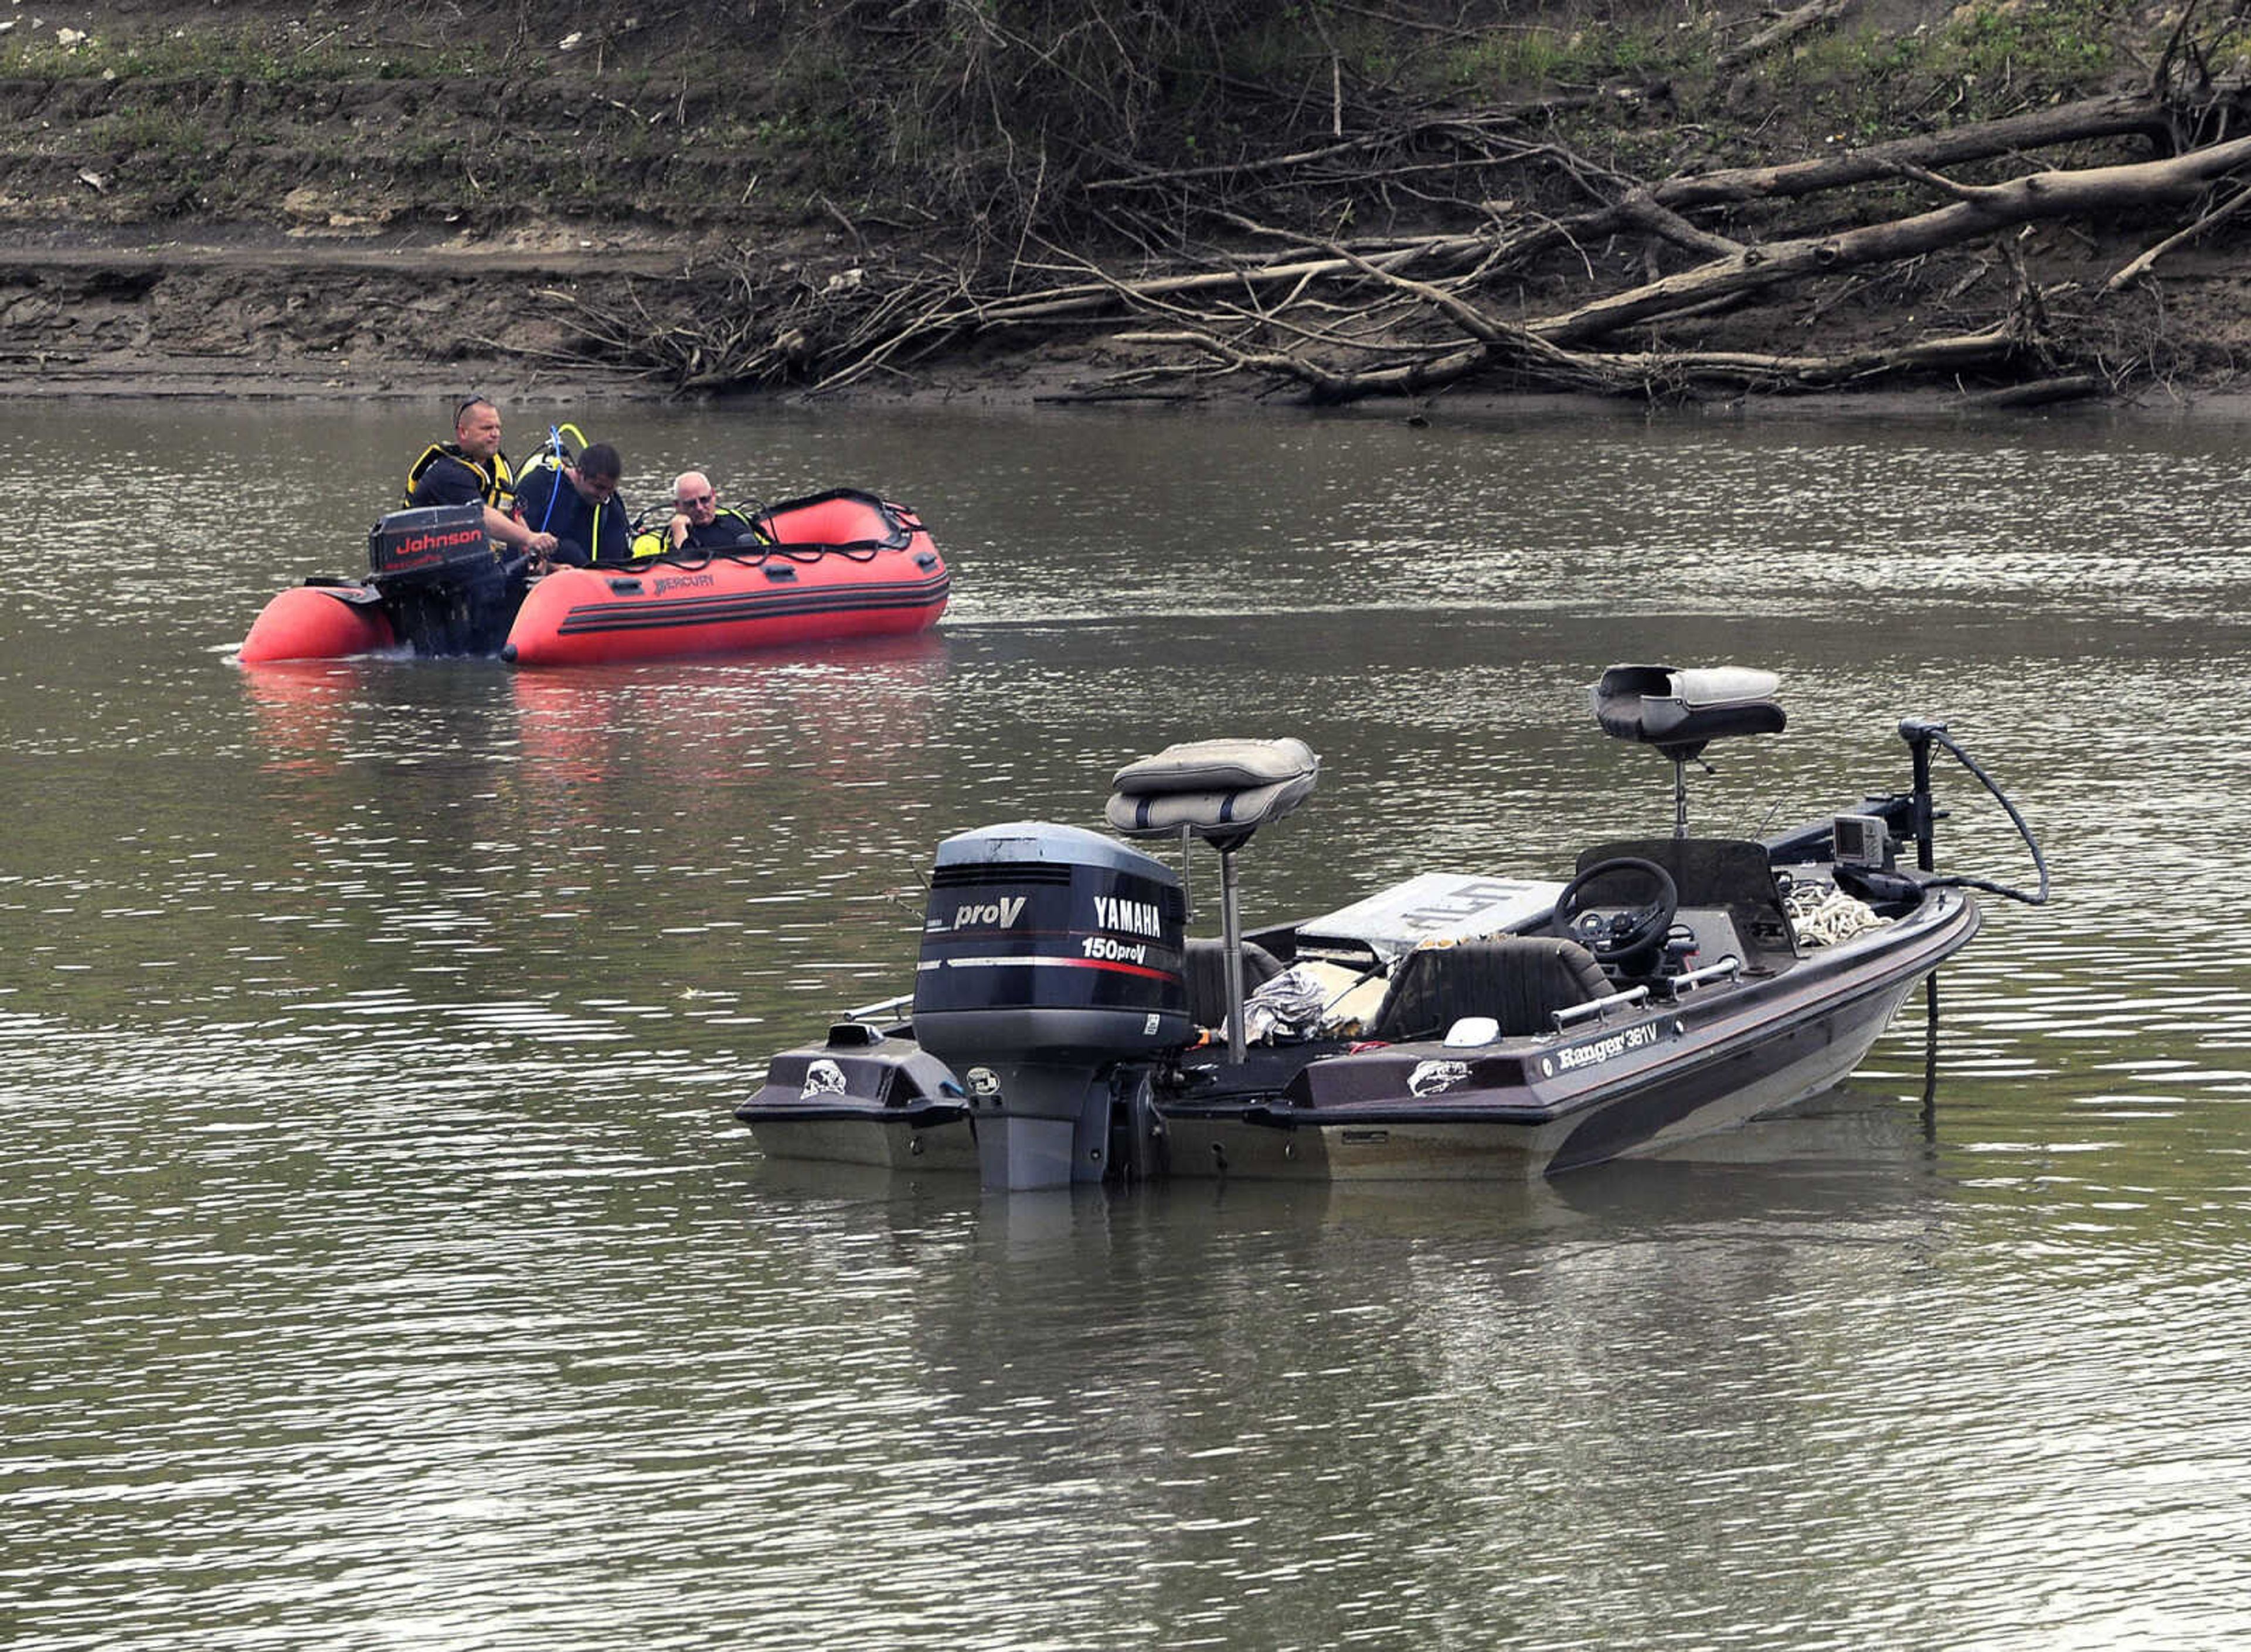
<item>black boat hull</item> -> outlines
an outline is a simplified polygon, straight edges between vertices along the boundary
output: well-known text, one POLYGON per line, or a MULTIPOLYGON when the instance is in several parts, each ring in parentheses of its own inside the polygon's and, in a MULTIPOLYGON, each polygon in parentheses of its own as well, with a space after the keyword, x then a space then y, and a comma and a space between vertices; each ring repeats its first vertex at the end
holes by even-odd
MULTIPOLYGON (((1922 911, 1842 946, 1817 952, 1770 978, 1742 978, 1555 1032, 1465 1050, 1431 1042, 1358 1051, 1339 1040, 1254 1049, 1246 1065, 1231 1067, 1209 1052, 1118 1093, 1132 1098, 1111 1120, 1109 1159, 1140 1176, 1220 1177, 1316 1181, 1525 1180, 1652 1153, 1771 1114, 1835 1086, 1860 1064, 1915 988, 1977 933, 1979 910, 1964 891, 1932 889, 1922 911), (1460 1076, 1434 1089, 1430 1072, 1458 1066, 1460 1076)), ((978 1101, 901 1026, 883 1034, 846 1024, 826 1043, 783 1052, 737 1115, 769 1157, 933 1172, 979 1170, 978 1101)))
POLYGON ((1645 1005, 1596 1029, 1506 1043, 1470 1053, 1432 1043, 1312 1061, 1280 1095, 1241 1092, 1157 1100, 1166 1170, 1172 1175, 1341 1181, 1528 1179, 1659 1151, 1773 1114, 1835 1086, 1858 1066, 1915 986, 1973 936, 1980 922, 1977 906, 1964 892, 1934 891, 1926 913, 1766 981, 1744 980, 1673 1004, 1645 1005), (1430 1068, 1451 1064, 1469 1070, 1444 1090, 1413 1093, 1430 1068), (1589 1054, 1574 1070, 1561 1059, 1567 1052, 1589 1054))

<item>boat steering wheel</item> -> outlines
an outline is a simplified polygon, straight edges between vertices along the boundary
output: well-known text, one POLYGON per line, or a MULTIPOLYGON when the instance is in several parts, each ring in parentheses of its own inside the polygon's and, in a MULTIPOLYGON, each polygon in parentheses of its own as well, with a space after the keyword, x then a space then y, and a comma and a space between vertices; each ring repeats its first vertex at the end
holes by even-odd
POLYGON ((1652 861, 1634 857, 1617 857, 1601 861, 1582 871, 1565 887, 1555 905, 1552 928, 1555 935, 1581 943, 1603 967, 1637 974, 1669 934, 1679 904, 1677 885, 1667 870, 1652 861), (1623 877, 1638 878, 1650 893, 1644 903, 1601 910, 1589 893, 1604 879, 1623 877))

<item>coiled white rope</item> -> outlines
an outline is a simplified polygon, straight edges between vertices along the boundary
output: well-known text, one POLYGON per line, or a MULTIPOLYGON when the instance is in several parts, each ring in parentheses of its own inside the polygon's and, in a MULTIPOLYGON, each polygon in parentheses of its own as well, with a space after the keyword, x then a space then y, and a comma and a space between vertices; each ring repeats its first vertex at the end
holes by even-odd
POLYGON ((1793 885, 1783 895, 1784 906, 1799 945, 1808 947, 1835 945, 1868 930, 1887 927, 1890 920, 1879 916, 1866 904, 1827 883, 1807 881, 1793 885))

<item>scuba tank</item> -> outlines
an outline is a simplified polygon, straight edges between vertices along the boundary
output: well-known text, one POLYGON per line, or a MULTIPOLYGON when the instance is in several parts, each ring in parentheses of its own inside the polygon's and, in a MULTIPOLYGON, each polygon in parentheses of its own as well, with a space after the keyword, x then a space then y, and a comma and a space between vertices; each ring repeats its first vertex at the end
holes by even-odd
MULTIPOLYGON (((519 503, 535 475, 542 472, 554 472, 558 482, 562 469, 575 464, 579 453, 588 444, 576 424, 565 423, 551 427, 547 438, 516 473, 515 486, 519 503)), ((551 513, 557 496, 552 486, 548 487, 546 512, 551 513)), ((527 520, 527 525, 537 531, 547 531, 547 522, 527 520)))

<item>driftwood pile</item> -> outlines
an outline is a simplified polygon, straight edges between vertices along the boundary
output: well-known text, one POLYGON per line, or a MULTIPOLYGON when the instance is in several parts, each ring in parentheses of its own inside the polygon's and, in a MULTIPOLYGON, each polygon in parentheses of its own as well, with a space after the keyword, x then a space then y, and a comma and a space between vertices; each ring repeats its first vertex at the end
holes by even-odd
MULTIPOLYGON (((1325 141, 1222 166, 1141 170, 1119 162, 1073 184, 1070 246, 1123 249, 1099 256, 1064 249, 1055 216, 1025 218, 1014 245, 909 259, 882 253, 849 222, 860 255, 820 270, 746 252, 602 311, 557 292, 588 355, 632 364, 682 391, 765 385, 841 388, 978 343, 1098 338, 1114 364, 1085 396, 1184 393, 1209 374, 1234 374, 1318 402, 1423 394, 1461 384, 1662 398, 1809 389, 1939 377, 2005 401, 2100 393, 2164 375, 2160 353, 2147 347, 2166 257, 2226 226, 2251 198, 2251 136, 2240 136, 2243 94, 2202 81, 2184 93, 2171 55, 2149 87, 1770 165, 1638 179, 1574 152, 1554 138, 1554 108, 1394 118, 1355 134, 1340 105, 1325 141), (2044 281, 2019 250, 2026 226, 2062 225, 2088 247, 2131 227, 2134 251, 2090 278, 2044 281), (1423 226, 1417 233, 1358 235, 1309 226, 1351 200, 1423 226), (1824 318, 1851 309, 1864 321, 1825 351, 1824 318), (1803 338, 1802 351, 1741 346, 1803 338)), ((1817 0, 1737 50, 1753 55, 1835 9, 1817 0)))

